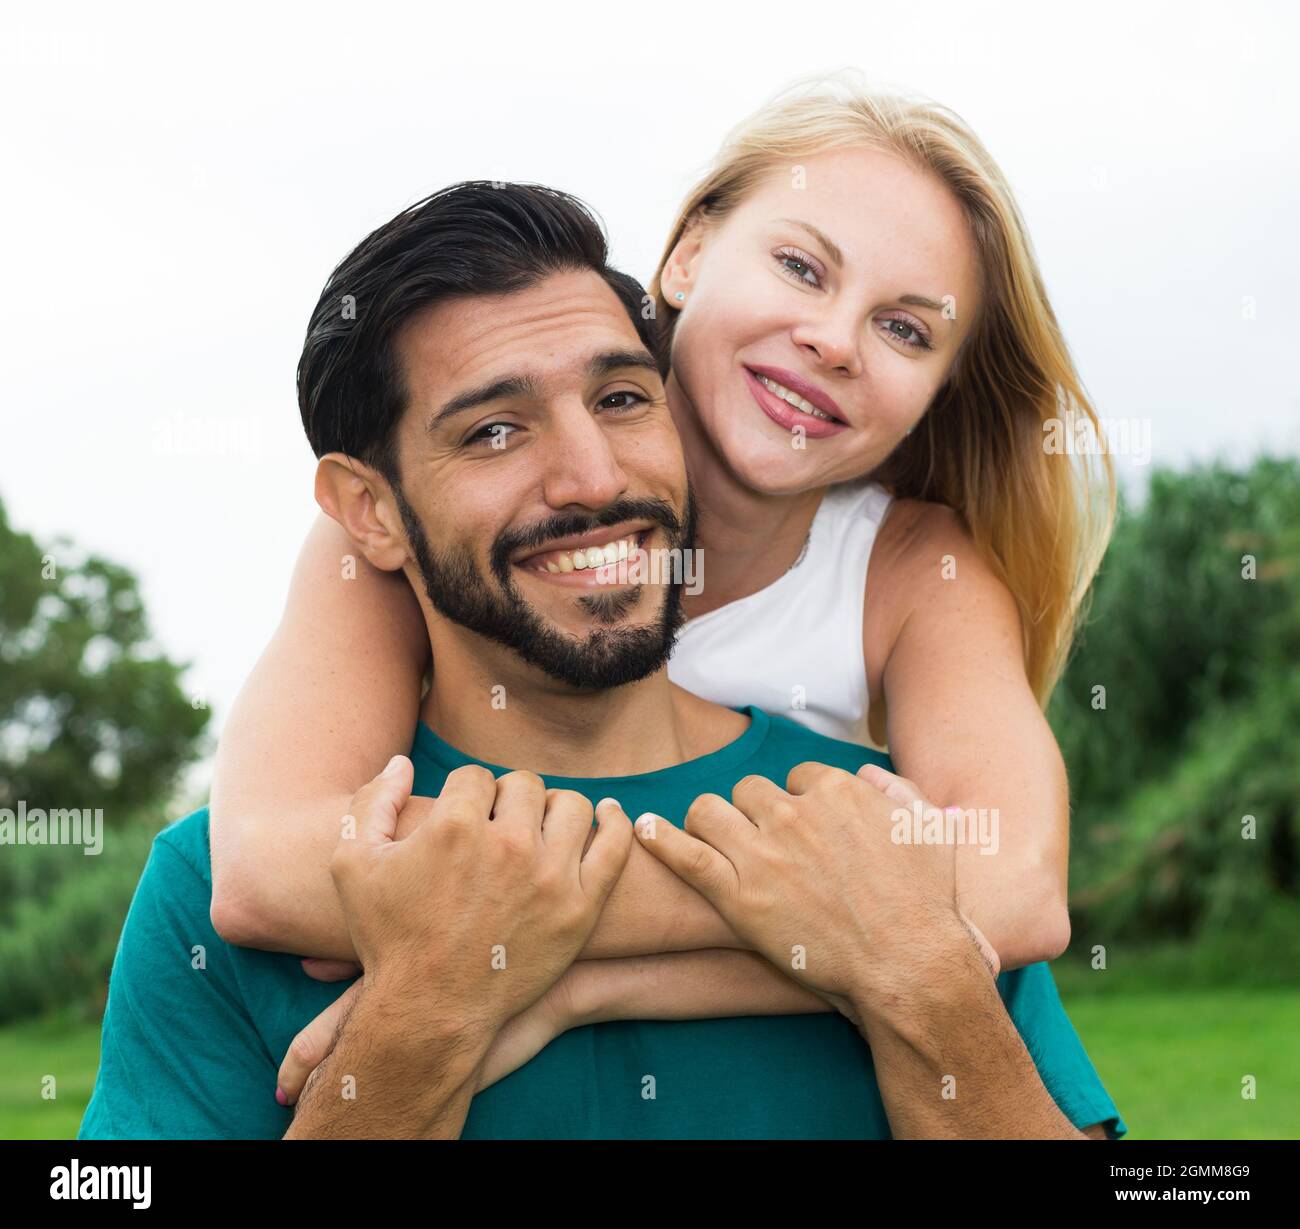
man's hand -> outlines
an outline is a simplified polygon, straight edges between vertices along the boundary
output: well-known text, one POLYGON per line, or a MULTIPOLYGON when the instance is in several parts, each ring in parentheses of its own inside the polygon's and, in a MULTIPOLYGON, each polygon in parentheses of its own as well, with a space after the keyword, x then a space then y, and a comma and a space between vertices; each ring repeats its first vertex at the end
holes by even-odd
POLYGON ((592 833, 592 804, 572 791, 548 790, 536 774, 515 771, 495 780, 488 769, 470 765, 450 772, 428 818, 401 841, 393 840, 398 813, 409 794, 413 769, 408 758, 396 757, 386 772, 356 795, 356 838, 341 838, 330 866, 368 984, 400 985, 443 1017, 475 1021, 493 1032, 542 996, 572 962, 589 935, 631 848, 631 827, 610 816, 592 833))
POLYGON ((486 768, 467 765, 449 774, 428 818, 402 840, 395 840, 399 812, 409 798, 414 768, 406 757, 395 757, 386 771, 357 793, 330 866, 352 940, 366 975, 343 1012, 342 1032, 325 1068, 338 1066, 358 1089, 351 1105, 330 1104, 329 1081, 317 1078, 304 1095, 291 1134, 334 1134, 344 1123, 351 1134, 458 1133, 488 1050, 506 1023, 538 1001, 568 968, 586 941, 631 849, 631 830, 625 819, 603 817, 593 836, 591 804, 572 791, 548 790, 534 773, 512 772, 496 780, 486 768), (360 1113, 361 1069, 375 1093, 360 1113))
MULTIPOLYGON (((478 1071, 474 1092, 480 1092, 527 1063, 554 1039, 583 1021, 571 1001, 572 982, 581 966, 576 963, 538 1000, 504 1025, 491 1044, 478 1071)), ((318 1015, 294 1037, 281 1063, 277 1078, 276 1099, 283 1105, 295 1105, 315 1071, 333 1051, 342 1025, 364 984, 364 979, 358 981, 318 1015)))
POLYGON ((863 778, 823 764, 806 762, 791 770, 785 790, 763 776, 751 775, 735 785, 730 802, 715 794, 700 795, 686 813, 685 832, 658 818, 642 816, 635 825, 642 844, 711 902, 736 933, 773 963, 844 1010, 848 999, 891 988, 898 980, 898 970, 933 933, 948 942, 954 922, 965 927, 955 904, 955 852, 952 846, 894 843, 891 817, 900 804, 863 778))
POLYGON ((636 821, 640 842, 707 898, 741 938, 830 1002, 857 1025, 870 1047, 881 1093, 894 1137, 1087 1138, 1067 1121, 1046 1089, 991 980, 978 933, 958 911, 955 896, 955 846, 894 842, 892 817, 897 807, 921 799, 913 784, 887 773, 877 779, 892 798, 864 779, 820 764, 804 763, 791 770, 785 791, 764 777, 748 776, 734 787, 731 804, 716 795, 703 795, 689 808, 684 832, 659 819, 636 821))

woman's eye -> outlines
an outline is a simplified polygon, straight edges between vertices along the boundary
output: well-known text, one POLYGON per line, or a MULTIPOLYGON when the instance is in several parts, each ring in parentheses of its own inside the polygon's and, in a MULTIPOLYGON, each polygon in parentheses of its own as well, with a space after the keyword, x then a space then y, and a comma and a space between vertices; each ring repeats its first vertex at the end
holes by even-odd
POLYGON ((623 390, 609 394, 596 403, 599 408, 617 411, 630 409, 647 402, 647 398, 641 394, 631 390, 623 390))
POLYGON ((906 346, 930 349, 932 345, 921 331, 905 320, 897 319, 889 319, 884 322, 888 331, 906 346))
POLYGON ((818 271, 808 260, 793 252, 776 252, 775 257, 779 266, 784 273, 803 284, 816 287, 820 285, 820 275, 818 271))

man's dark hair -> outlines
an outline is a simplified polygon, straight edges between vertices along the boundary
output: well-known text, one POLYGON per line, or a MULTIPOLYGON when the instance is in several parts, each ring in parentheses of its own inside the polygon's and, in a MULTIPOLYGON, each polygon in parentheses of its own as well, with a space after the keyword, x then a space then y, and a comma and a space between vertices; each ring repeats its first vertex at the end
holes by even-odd
POLYGON ((600 222, 583 202, 565 193, 538 185, 469 181, 449 186, 412 206, 364 239, 333 271, 312 314, 297 373, 299 407, 307 436, 317 457, 337 450, 366 462, 396 485, 398 473, 394 431, 409 397, 395 341, 400 328, 414 313, 453 297, 525 290, 552 273, 588 269, 599 274, 617 295, 647 349, 655 352, 654 322, 642 317, 645 290, 635 279, 608 266, 608 244, 600 222))

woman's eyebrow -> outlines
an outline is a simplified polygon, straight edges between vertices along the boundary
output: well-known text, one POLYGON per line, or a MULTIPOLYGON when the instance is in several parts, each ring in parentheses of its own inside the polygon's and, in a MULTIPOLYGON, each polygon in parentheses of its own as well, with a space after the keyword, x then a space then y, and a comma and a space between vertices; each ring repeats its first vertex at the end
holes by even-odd
POLYGON ((898 301, 910 305, 941 312, 944 310, 944 305, 927 297, 915 294, 901 295, 898 301))
POLYGON ((782 218, 777 220, 791 224, 802 228, 816 239, 825 248, 835 266, 842 267, 845 263, 843 254, 839 246, 817 227, 810 223, 799 219, 789 218, 782 218))
MULTIPOLYGON (((780 218, 779 221, 800 227, 814 237, 825 248, 833 263, 840 267, 844 265, 844 257, 841 249, 819 228, 807 221, 791 218, 780 218)), ((917 294, 909 294, 900 297, 898 302, 940 312, 944 310, 943 304, 925 296, 917 294)))

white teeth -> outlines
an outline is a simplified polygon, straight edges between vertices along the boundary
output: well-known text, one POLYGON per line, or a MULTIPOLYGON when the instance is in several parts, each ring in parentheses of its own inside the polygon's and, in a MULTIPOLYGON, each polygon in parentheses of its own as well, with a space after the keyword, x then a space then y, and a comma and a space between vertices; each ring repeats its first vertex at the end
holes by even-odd
POLYGON ((764 376, 758 375, 759 381, 770 391, 804 413, 824 420, 835 421, 832 416, 815 407, 808 401, 792 391, 764 376))
POLYGON ((636 535, 609 543, 602 547, 594 546, 563 553, 545 561, 544 566, 548 573, 567 573, 600 567, 628 559, 635 548, 636 535))

